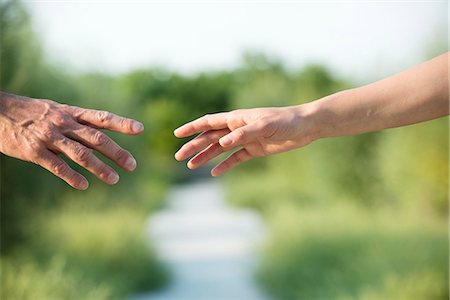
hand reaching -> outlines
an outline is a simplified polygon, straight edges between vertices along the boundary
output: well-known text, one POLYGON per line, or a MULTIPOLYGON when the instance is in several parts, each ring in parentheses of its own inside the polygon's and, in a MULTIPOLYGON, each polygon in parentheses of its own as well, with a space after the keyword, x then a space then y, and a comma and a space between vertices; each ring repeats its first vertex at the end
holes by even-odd
POLYGON ((310 133, 312 127, 309 124, 306 106, 290 106, 292 107, 243 109, 229 112, 206 115, 182 126, 175 130, 175 136, 181 138, 190 136, 201 132, 201 134, 182 146, 180 150, 175 154, 175 158, 180 161, 196 154, 188 163, 189 169, 195 169, 221 154, 236 149, 234 153, 215 167, 210 173, 214 176, 219 176, 234 167, 252 158, 270 155, 283 152, 309 144, 313 139, 310 133))
POLYGON ((86 109, 61 104, 48 100, 38 100, 4 93, 0 93, 0 151, 4 154, 40 165, 62 179, 75 188, 83 190, 88 187, 88 182, 85 177, 75 171, 58 155, 62 154, 88 170, 107 184, 116 184, 120 178, 117 173, 93 154, 94 149, 108 158, 127 171, 135 170, 136 162, 132 155, 121 147, 99 129, 105 129, 126 134, 140 134, 143 130, 143 125, 137 121, 117 116, 109 112, 86 109))
POLYGON ((200 135, 184 145, 175 155, 176 160, 183 160, 196 154, 188 163, 189 168, 194 169, 221 154, 236 148, 240 148, 212 170, 212 175, 217 176, 243 162, 255 157, 271 155, 304 146, 320 138, 353 135, 412 124, 448 115, 449 111, 448 52, 431 60, 400 73, 368 85, 339 92, 303 105, 278 108, 262 108, 239 110, 230 112, 207 115, 182 126, 173 133, 180 138, 200 133, 200 135))

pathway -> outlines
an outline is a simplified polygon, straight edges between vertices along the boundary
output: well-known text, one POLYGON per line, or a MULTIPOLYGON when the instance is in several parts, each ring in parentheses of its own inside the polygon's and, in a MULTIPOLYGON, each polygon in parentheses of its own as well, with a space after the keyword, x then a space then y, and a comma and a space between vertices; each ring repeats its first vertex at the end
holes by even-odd
POLYGON ((148 225, 148 233, 162 261, 167 264, 173 276, 172 282, 165 290, 155 293, 140 295, 134 300, 261 300, 266 299, 258 288, 253 280, 254 269, 257 262, 257 246, 264 237, 264 230, 261 219, 253 211, 232 209, 225 204, 223 189, 219 181, 212 179, 206 179, 187 184, 175 186, 169 194, 167 207, 152 216, 148 225))

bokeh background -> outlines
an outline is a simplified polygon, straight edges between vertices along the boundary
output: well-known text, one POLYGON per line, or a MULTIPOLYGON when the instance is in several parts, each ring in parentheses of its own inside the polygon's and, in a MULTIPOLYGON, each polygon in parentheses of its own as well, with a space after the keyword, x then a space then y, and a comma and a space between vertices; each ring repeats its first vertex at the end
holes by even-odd
MULTIPOLYGON (((170 270, 159 260, 151 240, 143 237, 146 220, 165 205, 166 196, 172 185, 190 180, 185 164, 174 161, 173 154, 186 141, 174 138, 172 129, 203 114, 239 108, 292 105, 311 101, 332 93, 379 79, 447 51, 447 1, 418 1, 345 3, 283 2, 188 2, 38 1, 26 2, 6 0, 0 2, 0 83, 2 91, 92 108, 108 110, 138 119, 145 124, 146 131, 140 138, 110 134, 137 157, 138 169, 132 174, 121 173, 121 182, 115 186, 105 186, 83 170, 74 166, 90 179, 92 186, 85 192, 76 191, 37 166, 1 155, 1 299, 123 299, 138 292, 162 289, 173 280, 170 270)), ((267 229, 267 235, 254 276, 259 288, 271 299, 448 299, 448 117, 426 123, 374 133, 318 141, 303 149, 249 162, 219 179, 229 205, 254 210, 261 216, 267 229)))

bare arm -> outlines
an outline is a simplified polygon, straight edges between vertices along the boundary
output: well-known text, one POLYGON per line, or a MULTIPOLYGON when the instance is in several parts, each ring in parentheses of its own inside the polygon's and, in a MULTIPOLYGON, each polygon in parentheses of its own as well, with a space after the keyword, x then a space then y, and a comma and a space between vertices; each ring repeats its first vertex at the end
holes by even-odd
POLYGON ((448 52, 422 64, 377 82, 365 86, 335 94, 320 100, 313 102, 317 113, 317 120, 321 123, 316 125, 319 129, 318 138, 327 137, 349 135, 374 131, 412 124, 444 116, 449 114, 449 88, 448 65, 448 52))
POLYGON ((67 164, 58 154, 62 154, 88 170, 107 184, 114 184, 118 182, 119 178, 118 174, 94 155, 93 150, 96 150, 127 171, 133 171, 136 166, 136 161, 130 153, 122 148, 99 129, 106 129, 127 134, 140 134, 143 130, 143 125, 135 120, 124 118, 105 111, 99 111, 64 105, 48 100, 34 99, 0 92, 0 152, 6 155, 38 164, 62 179, 75 188, 85 190, 88 186, 88 182, 85 177, 72 169, 67 164))
POLYGON ((321 138, 351 135, 407 125, 433 119, 449 114, 448 52, 413 68, 380 81, 358 88, 343 91, 303 105, 277 108, 264 108, 250 109, 207 115, 182 126, 174 131, 177 137, 185 137, 199 133, 203 133, 186 144, 174 155, 177 160, 183 160, 196 154, 188 163, 188 167, 194 169, 220 154, 235 149, 239 149, 212 170, 212 175, 217 176, 237 165, 252 158, 283 152, 304 146, 321 138))

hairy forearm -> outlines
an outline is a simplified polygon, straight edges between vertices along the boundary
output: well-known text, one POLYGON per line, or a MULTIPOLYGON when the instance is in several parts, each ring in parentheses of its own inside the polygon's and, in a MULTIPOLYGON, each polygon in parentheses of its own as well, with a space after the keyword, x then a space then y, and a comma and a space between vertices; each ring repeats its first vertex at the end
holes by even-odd
POLYGON ((415 67, 377 82, 361 87, 340 92, 308 104, 308 109, 312 114, 311 119, 314 123, 315 138, 322 138, 357 134, 412 124, 441 117, 449 114, 449 96, 448 53, 442 55, 415 67))

